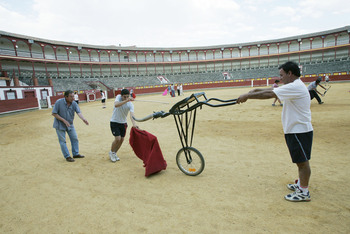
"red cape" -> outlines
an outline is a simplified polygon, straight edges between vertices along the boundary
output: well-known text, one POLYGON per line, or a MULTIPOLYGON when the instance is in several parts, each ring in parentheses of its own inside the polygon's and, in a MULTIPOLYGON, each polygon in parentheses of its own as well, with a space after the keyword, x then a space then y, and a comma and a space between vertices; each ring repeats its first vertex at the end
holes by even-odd
POLYGON ((132 127, 130 131, 130 137, 129 142, 135 153, 137 157, 143 160, 144 165, 145 169, 145 175, 146 177, 157 172, 161 171, 166 169, 167 165, 166 161, 164 159, 158 142, 157 137, 148 132, 144 130, 140 130, 132 127))

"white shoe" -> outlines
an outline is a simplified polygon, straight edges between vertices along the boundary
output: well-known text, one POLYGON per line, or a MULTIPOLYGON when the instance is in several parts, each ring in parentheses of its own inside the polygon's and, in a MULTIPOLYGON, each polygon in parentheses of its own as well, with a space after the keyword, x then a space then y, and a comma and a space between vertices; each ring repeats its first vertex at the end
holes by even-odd
POLYGON ((308 191, 307 194, 304 194, 298 187, 294 192, 285 196, 285 199, 289 201, 296 202, 307 201, 311 201, 310 193, 308 191))
POLYGON ((109 154, 110 159, 112 162, 116 162, 117 161, 115 152, 110 151, 109 154))
POLYGON ((116 161, 120 161, 120 158, 115 154, 117 153, 114 153, 115 159, 116 161))
POLYGON ((296 179, 294 184, 287 184, 287 188, 293 191, 295 191, 298 187, 297 183, 298 185, 298 179, 297 181, 296 179))

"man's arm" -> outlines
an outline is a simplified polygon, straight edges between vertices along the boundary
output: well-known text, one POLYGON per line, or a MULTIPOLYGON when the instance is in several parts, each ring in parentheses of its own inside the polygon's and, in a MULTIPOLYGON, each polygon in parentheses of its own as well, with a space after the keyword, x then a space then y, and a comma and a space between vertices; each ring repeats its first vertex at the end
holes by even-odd
POLYGON ((134 112, 130 112, 130 118, 132 122, 133 126, 134 127, 138 129, 139 129, 139 128, 136 123, 134 119, 132 118, 135 117, 134 112))
POLYGON ((69 122, 56 113, 52 113, 52 117, 53 115, 57 120, 62 121, 67 127, 71 127, 70 126, 69 122))
POLYGON ((245 102, 249 99, 264 99, 277 98, 277 96, 272 90, 272 88, 268 88, 270 89, 262 89, 259 91, 255 90, 251 90, 254 92, 249 92, 240 96, 237 101, 238 104, 245 102))
POLYGON ((325 90, 326 90, 326 88, 320 84, 318 84, 319 86, 325 90))
POLYGON ((269 90, 271 90, 272 92, 273 88, 274 87, 271 87, 262 89, 260 88, 251 90, 247 93, 252 93, 264 91, 269 90))
POLYGON ((87 125, 89 125, 89 123, 84 117, 81 112, 76 114, 78 115, 80 119, 82 119, 83 122, 87 125))
POLYGON ((114 105, 115 107, 119 107, 125 104, 130 101, 134 101, 134 98, 130 97, 125 100, 120 102, 116 101, 115 101, 114 105))

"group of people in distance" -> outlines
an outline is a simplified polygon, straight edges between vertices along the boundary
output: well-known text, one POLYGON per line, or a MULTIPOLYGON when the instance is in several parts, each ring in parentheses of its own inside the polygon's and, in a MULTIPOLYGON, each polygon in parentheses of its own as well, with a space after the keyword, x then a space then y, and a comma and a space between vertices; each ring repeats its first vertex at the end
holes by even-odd
MULTIPOLYGON (((313 139, 313 127, 311 123, 311 109, 310 111, 311 100, 314 96, 320 102, 315 94, 311 94, 310 90, 314 90, 321 81, 315 80, 316 87, 311 83, 308 89, 300 78, 300 70, 298 65, 293 62, 287 62, 279 67, 280 80, 285 84, 279 87, 273 87, 262 89, 254 89, 238 97, 237 104, 243 103, 250 99, 275 99, 274 104, 278 100, 283 106, 281 120, 286 144, 289 150, 292 162, 296 164, 298 171, 298 179, 293 184, 287 184, 287 188, 293 191, 293 192, 285 196, 286 200, 295 202, 311 200, 309 189, 309 183, 311 172, 309 161, 311 157, 311 151, 313 139)), ((60 99, 56 102, 52 111, 54 117, 54 124, 63 156, 69 162, 74 162, 74 158, 84 158, 84 156, 79 154, 79 148, 77 135, 73 123, 75 112, 87 126, 89 123, 82 114, 78 105, 74 100, 73 92, 69 90, 64 93, 64 98, 60 99), (71 157, 67 147, 65 137, 67 131, 71 141, 73 158, 71 157)), ((134 112, 133 97, 130 97, 130 91, 124 88, 115 99, 113 113, 110 122, 111 131, 114 137, 109 155, 111 161, 114 162, 121 160, 116 154, 123 143, 126 132, 127 126, 127 116, 130 111, 130 117, 133 127, 138 128, 133 118, 134 112)))
MULTIPOLYGON (((170 85, 172 86, 168 86, 168 93, 173 97, 175 97, 176 96, 175 91, 175 85, 173 84, 170 85)), ((177 90, 178 96, 182 96, 183 94, 183 85, 181 84, 177 84, 176 88, 177 90)))
MULTIPOLYGON (((100 90, 101 98, 102 108, 106 108, 106 103, 105 105, 106 97, 106 96, 103 90, 100 90)), ((74 93, 73 97, 75 102, 78 104, 79 104, 79 96, 76 91, 75 93, 74 91, 74 93)))

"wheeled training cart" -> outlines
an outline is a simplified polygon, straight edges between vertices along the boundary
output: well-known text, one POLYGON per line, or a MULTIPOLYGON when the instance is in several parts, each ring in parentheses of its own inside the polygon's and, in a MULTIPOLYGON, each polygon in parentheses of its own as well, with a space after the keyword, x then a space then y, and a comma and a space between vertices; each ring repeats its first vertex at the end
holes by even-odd
POLYGON ((197 110, 198 106, 202 108, 202 105, 206 105, 212 107, 220 107, 232 105, 236 104, 237 99, 225 100, 221 100, 216 98, 212 98, 208 99, 207 98, 204 92, 196 93, 182 100, 177 103, 167 112, 162 111, 156 112, 145 117, 141 119, 134 118, 136 121, 141 122, 149 120, 149 119, 164 118, 173 114, 176 125, 180 139, 182 147, 177 153, 176 158, 176 162, 180 170, 187 175, 194 176, 199 175, 203 171, 205 166, 205 162, 203 157, 201 153, 196 148, 192 147, 196 118, 197 110), (208 102, 217 102, 217 104, 213 104, 208 102))

